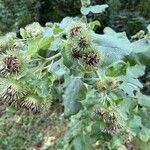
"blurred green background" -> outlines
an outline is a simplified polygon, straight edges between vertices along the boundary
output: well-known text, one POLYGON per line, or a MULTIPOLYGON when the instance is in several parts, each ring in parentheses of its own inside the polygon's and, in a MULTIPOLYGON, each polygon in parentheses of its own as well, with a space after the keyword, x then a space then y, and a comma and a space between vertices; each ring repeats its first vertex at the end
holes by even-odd
MULTIPOLYGON (((3 34, 10 31, 15 31, 15 32, 19 31, 19 28, 22 27, 26 26, 26 25, 35 21, 36 21, 40 22, 43 26, 46 22, 52 21, 56 22, 60 21, 66 16, 75 16, 80 15, 80 10, 81 4, 80 0, 0 0, 0 30, 1 34, 3 34)), ((150 22, 150 0, 91 0, 93 5, 94 4, 102 4, 106 3, 110 6, 106 13, 102 15, 94 15, 94 17, 91 13, 88 17, 93 19, 97 19, 101 21, 102 25, 102 27, 106 26, 110 26, 111 27, 117 31, 126 31, 128 35, 132 35, 139 31, 139 30, 144 29, 150 22)))

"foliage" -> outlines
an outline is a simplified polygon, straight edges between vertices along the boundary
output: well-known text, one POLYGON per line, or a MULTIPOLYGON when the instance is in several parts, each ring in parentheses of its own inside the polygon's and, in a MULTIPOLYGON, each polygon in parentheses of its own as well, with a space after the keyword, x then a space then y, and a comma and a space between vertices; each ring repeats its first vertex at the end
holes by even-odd
POLYGON ((0 12, 1 10, 0 17, 0 29, 2 33, 5 33, 11 31, 18 31, 20 27, 25 26, 25 25, 30 23, 30 22, 39 20, 39 9, 41 5, 40 1, 32 0, 25 0, 27 1, 19 0, 12 0, 14 1, 8 0, 0 0, 0 12))
MULTIPOLYGON (((133 147, 132 143, 137 140, 148 143, 150 139, 149 134, 150 130, 148 114, 150 113, 150 97, 141 93, 143 87, 142 83, 137 79, 144 74, 145 66, 149 64, 150 56, 150 39, 149 26, 146 33, 143 33, 142 37, 138 34, 132 37, 132 42, 128 39, 125 32, 116 33, 113 29, 106 27, 103 34, 98 34, 93 31, 94 27, 101 24, 96 21, 88 23, 86 16, 89 12, 100 13, 106 9, 107 5, 97 6, 89 6, 89 2, 88 5, 84 5, 81 9, 83 16, 74 18, 68 17, 64 18, 61 23, 49 23, 46 27, 42 27, 39 23, 35 22, 25 27, 20 29, 21 39, 17 38, 14 33, 10 33, 0 38, 0 96, 1 103, 6 106, 14 106, 18 111, 42 115, 49 111, 52 102, 58 102, 62 104, 64 108, 64 112, 63 116, 68 119, 67 130, 63 137, 55 139, 48 147, 49 149, 66 150, 110 149, 114 150, 119 149, 129 149, 129 147, 133 147), (101 8, 98 12, 95 8, 101 8)), ((8 143, 1 143, 5 146, 8 143)))

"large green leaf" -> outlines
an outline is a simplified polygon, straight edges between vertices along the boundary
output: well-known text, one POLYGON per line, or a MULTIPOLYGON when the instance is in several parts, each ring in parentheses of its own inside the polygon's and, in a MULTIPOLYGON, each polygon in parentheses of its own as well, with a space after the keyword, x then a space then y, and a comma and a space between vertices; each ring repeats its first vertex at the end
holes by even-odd
POLYGON ((84 15, 88 15, 90 12, 95 13, 100 13, 104 12, 107 7, 108 9, 108 5, 106 4, 102 5, 98 5, 86 7, 82 6, 81 9, 81 13, 84 15))
POLYGON ((138 96, 138 102, 140 105, 150 107, 150 96, 144 95, 141 93, 139 93, 138 96))
POLYGON ((132 111, 135 107, 136 106, 136 102, 135 101, 131 99, 126 98, 121 102, 119 103, 118 108, 119 113, 121 117, 125 120, 127 120, 132 111))
POLYGON ((127 124, 129 128, 130 127, 132 132, 136 135, 137 134, 139 133, 142 126, 141 117, 139 116, 135 116, 129 120, 128 120, 127 124))
POLYGON ((149 139, 150 141, 150 129, 149 129, 145 127, 143 127, 139 134, 139 137, 142 141, 147 142, 148 142, 149 139))
POLYGON ((93 41, 100 46, 100 50, 102 51, 103 57, 103 65, 108 65, 112 63, 122 59, 123 58, 127 55, 129 55, 132 51, 132 46, 130 42, 127 37, 125 32, 119 33, 117 33, 110 28, 108 27, 104 29, 104 33, 103 35, 93 34, 94 37, 92 38, 96 39, 93 41))
POLYGON ((92 142, 89 136, 87 135, 82 134, 82 135, 76 137, 73 141, 73 146, 74 150, 94 150, 94 148, 92 148, 92 142))
POLYGON ((54 40, 54 37, 52 36, 49 37, 45 36, 37 36, 39 37, 31 38, 27 39, 28 49, 28 54, 29 58, 30 58, 38 52, 38 50, 42 49, 46 50, 44 49, 48 49, 48 48, 53 40, 54 40))
POLYGON ((106 68, 106 73, 105 71, 106 75, 107 76, 116 77, 122 75, 124 75, 126 72, 126 70, 128 66, 128 64, 122 61, 117 61, 119 62, 116 62, 110 65, 106 68))
POLYGON ((121 89, 127 94, 130 96, 135 96, 136 92, 140 92, 140 90, 143 86, 139 80, 138 81, 138 77, 142 76, 144 73, 145 67, 140 65, 134 65, 136 66, 128 67, 127 72, 127 74, 119 77, 118 76, 118 80, 122 82, 122 84, 118 87, 121 89))
POLYGON ((85 99, 86 95, 87 89, 85 85, 82 81, 81 78, 72 78, 69 84, 66 89, 63 97, 64 100, 63 104, 64 102, 64 113, 66 117, 68 117, 75 114, 79 111, 81 107, 81 103, 78 101, 85 99))
MULTIPOLYGON (((150 108, 149 110, 150 107, 144 107, 139 111, 139 115, 140 115, 142 119, 142 123, 145 127, 150 129, 150 118, 149 120, 150 112, 150 108)), ((150 98, 149 96, 149 100, 150 102, 150 98)), ((144 98, 143 101, 145 100, 144 98)))
POLYGON ((132 52, 130 56, 128 58, 129 61, 134 61, 139 64, 149 65, 150 63, 150 40, 146 37, 144 38, 134 42, 131 44, 132 48, 132 52))
POLYGON ((50 64, 50 69, 55 76, 59 79, 60 78, 64 75, 65 75, 66 72, 67 74, 68 69, 64 66, 62 57, 61 59, 60 59, 52 64, 51 66, 50 64))

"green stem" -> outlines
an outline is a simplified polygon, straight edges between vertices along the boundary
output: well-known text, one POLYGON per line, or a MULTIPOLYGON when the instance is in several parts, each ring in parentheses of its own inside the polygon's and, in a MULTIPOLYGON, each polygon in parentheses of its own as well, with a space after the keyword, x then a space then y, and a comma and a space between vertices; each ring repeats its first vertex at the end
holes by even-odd
POLYGON ((51 57, 47 58, 46 57, 46 62, 48 62, 54 60, 56 58, 61 56, 61 53, 60 52, 55 55, 51 57))
POLYGON ((97 70, 96 73, 96 74, 100 80, 102 79, 100 74, 97 70))

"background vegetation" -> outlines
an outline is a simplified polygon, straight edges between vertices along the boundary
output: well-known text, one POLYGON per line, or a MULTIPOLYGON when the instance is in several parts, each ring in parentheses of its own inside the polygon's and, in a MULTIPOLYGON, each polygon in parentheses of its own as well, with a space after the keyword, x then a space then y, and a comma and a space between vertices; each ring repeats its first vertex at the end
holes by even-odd
MULTIPOLYGON (((80 0, 75 0, 77 1, 71 0, 36 0, 25 0, 27 1, 21 0, 0 0, 0 30, 3 34, 9 31, 17 31, 22 27, 23 27, 32 22, 37 21, 41 24, 43 25, 47 22, 51 21, 58 22, 62 20, 65 16, 75 16, 80 15, 80 10, 81 4, 80 0)), ((89 15, 90 19, 91 17, 95 17, 100 20, 103 25, 103 27, 105 26, 109 26, 113 28, 117 31, 126 31, 128 35, 132 35, 136 33, 140 30, 146 28, 147 24, 149 24, 150 22, 150 15, 149 10, 150 0, 141 0, 143 1, 137 0, 100 0, 102 1, 96 0, 92 0, 93 5, 94 4, 102 4, 106 3, 109 4, 109 8, 105 14, 103 16, 99 15, 93 16, 94 15, 89 15)))

